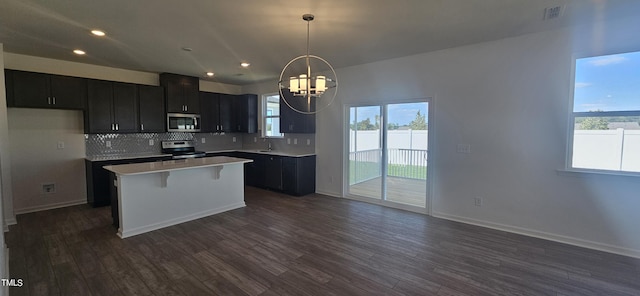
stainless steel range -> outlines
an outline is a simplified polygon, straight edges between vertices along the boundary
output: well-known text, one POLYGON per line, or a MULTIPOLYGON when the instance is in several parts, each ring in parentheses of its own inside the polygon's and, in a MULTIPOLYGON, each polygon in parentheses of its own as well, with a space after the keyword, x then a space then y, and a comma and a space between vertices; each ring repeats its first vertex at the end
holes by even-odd
POLYGON ((162 153, 171 154, 173 159, 178 159, 191 158, 202 157, 207 156, 205 152, 195 150, 195 146, 193 141, 185 140, 176 140, 172 141, 162 141, 162 153))

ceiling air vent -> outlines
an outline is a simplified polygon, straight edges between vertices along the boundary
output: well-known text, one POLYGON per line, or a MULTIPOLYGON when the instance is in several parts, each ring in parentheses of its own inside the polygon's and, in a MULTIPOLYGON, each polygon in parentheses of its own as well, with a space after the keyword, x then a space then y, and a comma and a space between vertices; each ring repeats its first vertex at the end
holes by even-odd
POLYGON ((562 12, 562 6, 554 6, 556 7, 551 7, 545 8, 544 15, 544 19, 547 20, 551 19, 555 19, 561 16, 562 12))

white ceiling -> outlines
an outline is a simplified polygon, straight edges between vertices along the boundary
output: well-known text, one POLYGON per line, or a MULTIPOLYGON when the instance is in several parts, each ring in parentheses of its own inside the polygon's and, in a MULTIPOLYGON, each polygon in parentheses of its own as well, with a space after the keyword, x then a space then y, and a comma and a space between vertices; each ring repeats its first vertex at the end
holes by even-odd
POLYGON ((577 23, 594 22, 603 18, 638 17, 640 1, 636 0, 320 0, 186 0, 107 0, 99 1, 77 0, 0 0, 0 41, 7 52, 152 72, 169 72, 202 77, 206 71, 216 72, 215 77, 202 79, 240 85, 277 78, 287 61, 306 52, 306 23, 301 18, 304 13, 313 13, 316 17, 311 24, 311 53, 325 58, 336 68, 355 65, 557 28, 577 23), (545 7, 563 6, 563 13, 558 19, 544 20, 545 7), (89 31, 97 28, 107 32, 107 37, 100 38, 92 36, 89 31), (70 52, 77 47, 87 52, 86 56, 77 56, 70 52), (241 69, 240 61, 250 61, 250 69, 241 69), (193 52, 182 51, 182 47, 191 47, 193 52))

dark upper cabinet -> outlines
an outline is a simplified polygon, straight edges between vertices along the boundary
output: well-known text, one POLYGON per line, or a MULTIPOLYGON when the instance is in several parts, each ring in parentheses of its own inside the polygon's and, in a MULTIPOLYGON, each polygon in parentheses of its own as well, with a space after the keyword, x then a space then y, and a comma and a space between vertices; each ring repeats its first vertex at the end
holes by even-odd
POLYGON ((137 86, 134 84, 106 81, 98 80, 88 80, 87 112, 85 112, 85 131, 89 133, 130 133, 138 131, 137 119, 138 115, 137 86))
POLYGON ((216 93, 208 92, 200 92, 200 107, 201 123, 200 127, 202 132, 221 132, 220 123, 220 117, 219 98, 220 94, 216 93))
POLYGON ((235 132, 237 124, 236 123, 234 103, 235 97, 234 95, 226 94, 219 94, 219 115, 220 131, 227 132, 235 132))
POLYGON ((199 78, 168 73, 160 73, 160 85, 165 87, 166 111, 170 113, 181 113, 200 114, 199 78))
POLYGON ((256 133, 258 128, 258 120, 257 95, 253 94, 245 94, 236 96, 234 102, 235 112, 235 131, 243 133, 256 133))
POLYGON ((139 126, 138 130, 141 132, 153 132, 157 133, 166 132, 166 123, 165 100, 164 88, 160 86, 138 85, 138 119, 139 126))
POLYGON ((71 109, 78 109, 83 110, 85 107, 84 103, 87 95, 87 81, 83 78, 49 74, 31 72, 12 70, 6 70, 11 72, 10 76, 11 84, 8 88, 12 90, 7 104, 11 107, 40 108, 71 109))
POLYGON ((14 106, 14 95, 13 76, 13 72, 15 71, 9 70, 5 70, 5 83, 7 106, 11 107, 14 106))
POLYGON ((257 114, 257 95, 252 94, 238 95, 222 94, 206 92, 200 92, 202 124, 201 129, 202 132, 218 132, 241 133, 256 133, 258 117, 257 114))
POLYGON ((283 133, 315 133, 316 128, 315 125, 315 114, 305 114, 295 111, 291 107, 301 110, 311 112, 315 110, 315 101, 313 98, 309 105, 309 103, 306 98, 300 97, 294 97, 288 90, 283 90, 283 94, 290 106, 281 99, 280 106, 280 131, 283 133))

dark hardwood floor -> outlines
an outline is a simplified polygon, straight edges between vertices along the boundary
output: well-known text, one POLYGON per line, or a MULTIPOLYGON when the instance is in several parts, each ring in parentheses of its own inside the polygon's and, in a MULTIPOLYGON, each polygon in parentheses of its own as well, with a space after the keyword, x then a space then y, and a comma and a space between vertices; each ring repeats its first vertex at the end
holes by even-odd
POLYGON ((122 240, 115 235, 116 230, 111 225, 109 208, 90 208, 84 205, 17 216, 18 224, 11 227, 6 239, 10 252, 10 277, 24 279, 24 287, 11 287, 11 295, 337 295, 640 295, 640 260, 434 218, 364 203, 316 195, 292 197, 248 187, 246 191, 247 207, 122 240))

